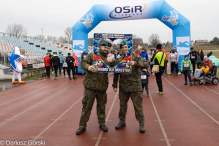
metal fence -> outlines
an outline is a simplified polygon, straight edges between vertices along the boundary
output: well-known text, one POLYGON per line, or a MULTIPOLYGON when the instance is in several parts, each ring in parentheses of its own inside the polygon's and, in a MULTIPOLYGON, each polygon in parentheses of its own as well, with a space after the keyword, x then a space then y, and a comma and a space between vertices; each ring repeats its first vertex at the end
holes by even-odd
POLYGON ((9 58, 8 53, 4 52, 5 51, 0 50, 0 68, 4 69, 9 68, 10 68, 10 60, 8 58, 8 56, 9 58))

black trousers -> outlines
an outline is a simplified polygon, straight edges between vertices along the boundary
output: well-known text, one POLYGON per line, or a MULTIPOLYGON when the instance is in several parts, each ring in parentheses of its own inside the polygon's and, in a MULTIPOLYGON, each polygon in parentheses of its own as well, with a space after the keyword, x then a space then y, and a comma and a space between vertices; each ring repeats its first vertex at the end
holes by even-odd
POLYGON ((57 76, 57 72, 59 67, 59 65, 54 65, 55 76, 57 76))
POLYGON ((68 67, 63 67, 63 72, 65 77, 65 72, 66 72, 68 67))
POLYGON ((158 72, 160 73, 155 73, 157 85, 158 86, 158 90, 159 92, 163 92, 163 90, 162 79, 161 79, 163 72, 158 72))
POLYGON ((194 61, 191 62, 193 69, 193 75, 194 77, 195 69, 195 65, 196 65, 195 61, 193 62, 194 61))
POLYGON ((184 73, 185 83, 187 83, 187 75, 189 79, 189 82, 191 82, 191 79, 190 70, 185 70, 183 71, 184 73))
POLYGON ((178 70, 179 72, 178 67, 178 62, 176 65, 175 62, 171 62, 171 73, 175 72, 174 71, 174 67, 176 70, 177 75, 178 74, 178 70))
POLYGON ((68 66, 67 70, 69 78, 70 76, 71 78, 70 71, 72 71, 72 75, 74 79, 74 66, 68 66))
POLYGON ((167 65, 168 61, 165 61, 164 64, 165 69, 164 73, 167 74, 167 65))
POLYGON ((149 91, 148 84, 142 84, 142 93, 144 91, 144 87, 146 89, 146 93, 149 94, 149 91))
POLYGON ((49 79, 50 77, 50 66, 47 66, 45 67, 46 71, 46 75, 49 79))

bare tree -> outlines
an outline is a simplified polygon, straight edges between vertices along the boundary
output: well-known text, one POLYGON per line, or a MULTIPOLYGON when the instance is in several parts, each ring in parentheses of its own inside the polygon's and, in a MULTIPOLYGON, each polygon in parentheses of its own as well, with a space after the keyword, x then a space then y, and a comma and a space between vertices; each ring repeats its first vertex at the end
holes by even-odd
POLYGON ((133 35, 132 43, 133 41, 132 46, 133 50, 136 50, 140 44, 141 47, 142 45, 143 47, 143 39, 137 36, 138 35, 133 35))
POLYGON ((57 37, 55 36, 54 35, 52 39, 54 44, 54 42, 57 42, 57 37))
POLYGON ((64 37, 60 36, 58 39, 59 42, 62 43, 68 43, 68 41, 66 37, 64 37))
POLYGON ((156 47, 156 45, 160 43, 159 35, 157 34, 152 34, 149 38, 148 40, 150 45, 152 45, 152 47, 156 47))
POLYGON ((44 40, 45 38, 45 36, 43 35, 36 35, 35 37, 39 38, 39 40, 44 40))
POLYGON ((67 40, 67 43, 72 44, 72 29, 73 28, 69 27, 65 29, 65 36, 67 40))
POLYGON ((12 34, 16 34, 18 39, 23 35, 27 35, 27 30, 23 25, 14 23, 15 24, 9 25, 8 26, 6 30, 6 32, 12 34))

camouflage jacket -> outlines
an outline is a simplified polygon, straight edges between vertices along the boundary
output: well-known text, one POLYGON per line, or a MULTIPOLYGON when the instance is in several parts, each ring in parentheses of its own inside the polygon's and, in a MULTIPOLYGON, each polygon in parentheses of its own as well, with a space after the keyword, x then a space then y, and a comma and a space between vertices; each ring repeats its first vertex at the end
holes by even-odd
POLYGON ((148 61, 134 53, 132 55, 132 61, 136 61, 135 62, 134 66, 132 66, 132 72, 129 74, 114 74, 113 82, 112 86, 113 88, 117 88, 117 83, 119 78, 119 88, 119 89, 124 92, 133 92, 142 91, 141 76, 141 69, 145 69, 149 67, 148 61), (120 76, 120 80, 119 77, 119 75, 120 76))
MULTIPOLYGON (((86 71, 87 71, 85 78, 83 83, 85 88, 94 90, 103 91, 107 90, 109 82, 108 81, 108 73, 100 73, 88 71, 88 67, 92 65, 93 63, 93 53, 89 53, 82 61, 81 64, 82 69, 86 71)), ((105 54, 99 49, 100 50, 99 53, 102 60, 108 65, 112 67, 119 63, 120 62, 124 59, 125 55, 123 54, 124 55, 117 60, 118 61, 114 61, 111 63, 107 63, 107 54, 105 54)))

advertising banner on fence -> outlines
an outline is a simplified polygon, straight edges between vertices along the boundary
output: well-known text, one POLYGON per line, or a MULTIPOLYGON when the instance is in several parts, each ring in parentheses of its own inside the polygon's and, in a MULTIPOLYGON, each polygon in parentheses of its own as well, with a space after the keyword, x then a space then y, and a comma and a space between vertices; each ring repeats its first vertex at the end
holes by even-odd
POLYGON ((132 34, 117 34, 99 33, 95 33, 94 36, 93 58, 93 64, 95 68, 94 72, 113 73, 131 73, 131 69, 130 62, 132 59, 132 34), (111 67, 104 62, 101 58, 98 51, 100 48, 100 44, 107 41, 111 43, 112 45, 110 51, 109 56, 113 57, 113 60, 116 61, 122 56, 122 51, 120 48, 120 44, 123 40, 124 41, 126 42, 128 47, 128 51, 124 59, 113 67, 111 67))

